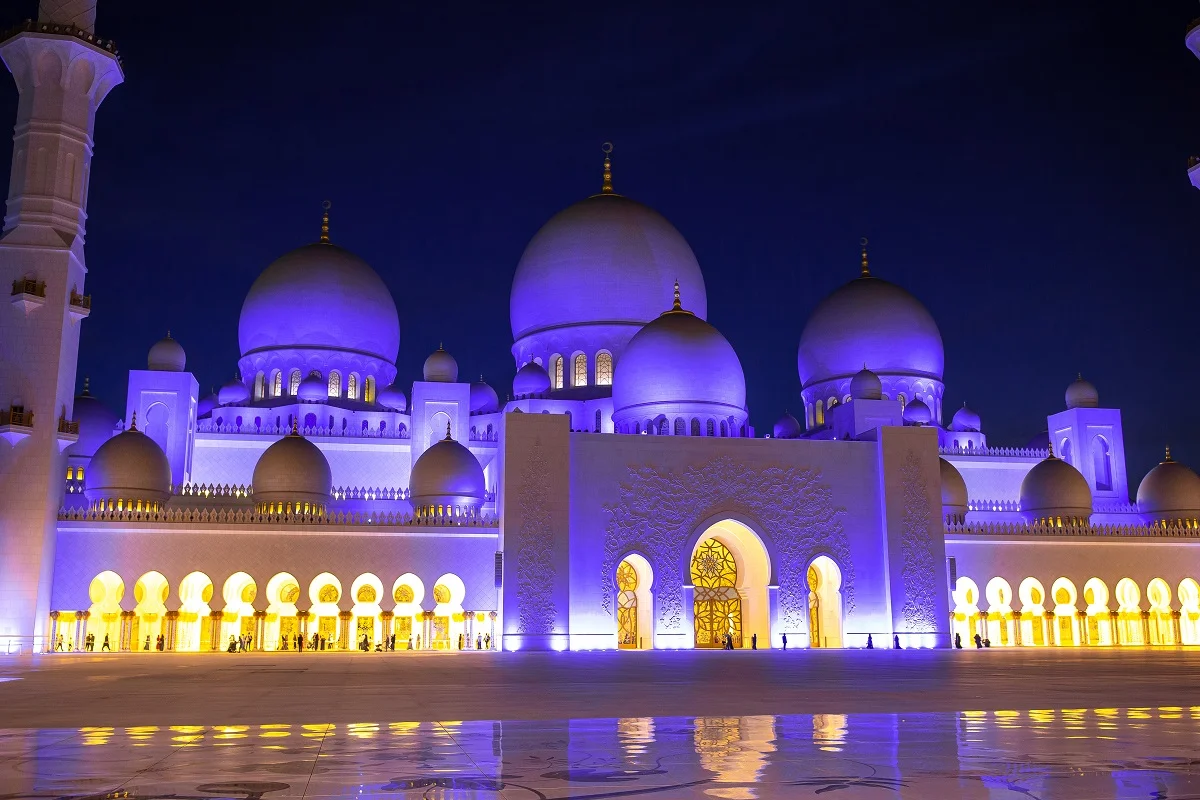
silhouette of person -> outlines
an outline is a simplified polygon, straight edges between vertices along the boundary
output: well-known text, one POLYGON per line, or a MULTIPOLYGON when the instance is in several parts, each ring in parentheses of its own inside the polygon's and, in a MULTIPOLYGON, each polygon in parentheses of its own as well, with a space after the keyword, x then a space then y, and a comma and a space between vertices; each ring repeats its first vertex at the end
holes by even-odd
POLYGON ((982 636, 978 633, 974 635, 974 641, 977 649, 982 649, 983 646, 982 641, 982 636))
POLYGON ((787 647, 787 637, 786 633, 782 635, 782 649, 786 651, 787 647))
POLYGON ((868 634, 868 637, 866 645, 866 649, 874 649, 872 634, 868 634))
POLYGON ((145 651, 149 651, 150 649, 150 638, 151 638, 148 634, 145 639, 144 650, 145 651))
POLYGON ((954 647, 957 649, 962 649, 961 636, 959 633, 955 633, 954 640, 954 647))
POLYGON ((894 636, 894 649, 901 649, 900 643, 899 641, 898 634, 894 636))
POLYGON ((752 650, 757 650, 757 633, 753 633, 751 638, 752 650))
POLYGON ((111 652, 110 640, 108 634, 106 634, 103 641, 102 646, 102 652, 107 651, 111 652))

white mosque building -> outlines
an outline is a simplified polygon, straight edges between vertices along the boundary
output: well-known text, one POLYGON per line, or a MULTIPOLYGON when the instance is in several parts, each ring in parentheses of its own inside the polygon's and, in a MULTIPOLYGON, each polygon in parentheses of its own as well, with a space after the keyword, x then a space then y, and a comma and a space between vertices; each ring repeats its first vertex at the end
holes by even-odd
POLYGON ((238 377, 204 398, 181 345, 169 336, 151 346, 144 369, 130 369, 125 407, 112 412, 77 386, 77 341, 92 307, 85 289, 84 239, 94 111, 124 76, 115 48, 93 34, 95 3, 43 1, 40 16, 0 42, 0 53, 21 89, 0 270, 13 292, 0 326, 0 651, 82 649, 89 636, 120 651, 214 651, 243 636, 257 649, 378 647, 440 650, 775 647, 913 646, 944 647, 979 636, 997 647, 1200 645, 1200 476, 1167 456, 1128 497, 1121 418, 1082 377, 1067 386, 1064 409, 1049 409, 1042 438, 1017 448, 988 443, 978 414, 942 409, 944 352, 937 324, 917 298, 873 271, 866 254, 797 334, 802 417, 784 415, 769 434, 750 427, 742 363, 730 343, 710 324, 704 275, 689 244, 661 214, 615 191, 607 156, 599 192, 566 207, 536 232, 516 266, 510 304, 514 365, 511 388, 461 380, 452 353, 436 350, 411 384, 396 373, 401 327, 395 304, 377 272, 329 232, 328 209, 319 236, 266 265, 241 305, 238 377))

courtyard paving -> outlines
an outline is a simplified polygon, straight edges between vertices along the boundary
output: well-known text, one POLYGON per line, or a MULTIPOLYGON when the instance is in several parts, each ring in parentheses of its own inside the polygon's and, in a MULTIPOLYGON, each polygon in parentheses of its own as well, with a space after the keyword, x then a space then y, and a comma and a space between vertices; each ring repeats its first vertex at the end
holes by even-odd
POLYGON ((422 653, 76 654, 0 659, 0 800, 66 798, 287 800, 300 797, 478 798, 757 797, 1200 798, 1200 650, 991 650, 977 651, 794 651, 587 653, 422 653))

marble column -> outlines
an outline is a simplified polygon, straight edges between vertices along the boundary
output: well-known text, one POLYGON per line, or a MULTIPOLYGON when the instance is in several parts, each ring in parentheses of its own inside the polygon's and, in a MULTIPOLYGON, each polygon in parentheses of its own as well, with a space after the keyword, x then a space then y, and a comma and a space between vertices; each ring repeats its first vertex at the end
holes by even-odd
POLYGON ((1177 646, 1181 644, 1182 640, 1181 633, 1181 611, 1171 611, 1172 623, 1172 644, 1177 646))
MULTIPOLYGON (((310 616, 310 612, 306 610, 297 612, 297 617, 299 628, 299 633, 305 641, 305 647, 309 647, 309 636, 308 623, 310 616)), ((289 650, 294 646, 292 642, 288 642, 289 650)))
POLYGON ((120 640, 120 651, 125 652, 129 652, 133 649, 132 632, 135 612, 131 611, 121 611, 121 617, 120 640))
POLYGON ((1121 627, 1119 619, 1119 612, 1113 611, 1109 611, 1109 621, 1112 645, 1129 644, 1121 634, 1121 627))
POLYGON ((222 624, 224 620, 224 612, 220 611, 211 611, 207 623, 209 627, 210 649, 211 652, 219 652, 223 646, 221 632, 222 634, 222 624))
POLYGON ((394 612, 384 610, 380 613, 382 639, 386 649, 393 631, 393 624, 394 612))
POLYGON ((982 638, 987 641, 991 641, 990 640, 989 612, 985 611, 980 611, 979 614, 980 628, 979 632, 982 638))
POLYGON ((168 611, 165 616, 166 624, 166 629, 165 633, 166 639, 164 651, 174 652, 176 648, 179 611, 168 611))
POLYGON ((59 620, 60 612, 53 610, 50 614, 51 623, 50 628, 50 636, 47 649, 47 652, 53 652, 56 645, 59 628, 59 620))
POLYGON ((254 611, 255 627, 254 641, 252 643, 252 649, 262 650, 265 649, 265 628, 267 615, 267 611, 254 611))
POLYGON ((1022 611, 1014 611, 1012 615, 1013 619, 1014 637, 1014 646, 1018 647, 1022 646, 1022 632, 1021 627, 1022 615, 1022 611))
POLYGON ((75 616, 74 651, 79 652, 83 650, 83 642, 85 626, 84 623, 86 612, 76 611, 75 616))
POLYGON ((1149 618, 1150 614, 1149 611, 1142 611, 1141 614, 1142 640, 1143 645, 1149 645, 1151 640, 1149 634, 1149 618))
MULTIPOLYGON (((353 618, 352 612, 348 611, 340 611, 338 615, 339 624, 338 635, 338 648, 342 650, 350 649, 348 643, 351 636, 351 629, 353 618)), ((357 638, 355 634, 355 639, 354 646, 357 647, 357 638)))
POLYGON ((1058 642, 1056 635, 1054 620, 1055 616, 1054 612, 1048 610, 1044 613, 1042 621, 1044 632, 1044 641, 1046 646, 1055 646, 1058 642))

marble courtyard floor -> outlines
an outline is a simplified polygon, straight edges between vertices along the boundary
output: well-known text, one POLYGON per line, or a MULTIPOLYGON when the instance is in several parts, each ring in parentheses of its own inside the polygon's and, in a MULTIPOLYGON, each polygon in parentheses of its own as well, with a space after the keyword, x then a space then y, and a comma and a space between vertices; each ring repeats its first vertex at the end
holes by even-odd
POLYGON ((1200 649, 997 649, 982 651, 820 651, 454 654, 415 653, 83 654, 0 659, 0 798, 287 800, 291 798, 832 798, 1200 798, 1200 649))

